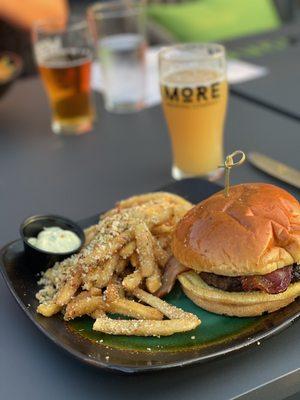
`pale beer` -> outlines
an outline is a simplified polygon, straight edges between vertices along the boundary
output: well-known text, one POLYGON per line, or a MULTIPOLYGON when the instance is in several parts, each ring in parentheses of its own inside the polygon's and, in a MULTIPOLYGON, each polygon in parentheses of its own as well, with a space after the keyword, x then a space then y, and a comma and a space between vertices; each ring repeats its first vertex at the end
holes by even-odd
POLYGON ((201 176, 211 179, 217 178, 221 173, 219 167, 223 161, 223 131, 227 105, 228 89, 226 74, 226 64, 224 47, 216 44, 183 44, 163 48, 159 54, 159 67, 162 104, 170 135, 173 153, 173 160, 172 175, 176 179, 192 176, 201 176))
POLYGON ((215 170, 222 164, 223 158, 223 128, 227 102, 227 81, 215 71, 203 70, 186 70, 171 74, 165 77, 161 85, 161 92, 164 112, 171 137, 174 157, 174 166, 187 175, 206 175, 215 170))

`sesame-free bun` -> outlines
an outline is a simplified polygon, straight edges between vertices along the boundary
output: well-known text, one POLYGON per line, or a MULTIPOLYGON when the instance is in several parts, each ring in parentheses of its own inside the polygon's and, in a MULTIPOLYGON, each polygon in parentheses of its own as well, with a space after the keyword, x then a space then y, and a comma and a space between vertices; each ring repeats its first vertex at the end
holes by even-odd
POLYGON ((264 275, 282 267, 296 263, 300 263, 300 206, 298 200, 284 190, 273 185, 260 183, 250 183, 230 187, 229 196, 225 197, 223 191, 215 194, 201 202, 190 210, 177 225, 173 238, 172 247, 174 255, 179 262, 197 271, 203 271, 228 276, 264 275))
POLYGON ((231 316, 245 317, 258 316, 266 312, 270 313, 286 306, 294 301, 300 294, 300 282, 292 283, 285 292, 274 294, 270 294, 258 291, 248 292, 227 292, 213 287, 206 284, 196 272, 192 271, 180 274, 178 278, 186 295, 196 304, 202 308, 211 312, 231 316))

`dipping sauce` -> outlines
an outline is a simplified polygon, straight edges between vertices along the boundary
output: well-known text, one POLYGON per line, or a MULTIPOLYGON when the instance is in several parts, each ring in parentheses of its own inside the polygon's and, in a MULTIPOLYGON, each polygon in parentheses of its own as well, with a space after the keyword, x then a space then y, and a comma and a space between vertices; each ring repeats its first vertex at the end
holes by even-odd
POLYGON ((80 247, 81 241, 79 237, 73 232, 69 230, 64 230, 59 227, 49 227, 43 229, 36 238, 32 237, 28 238, 28 243, 33 246, 41 250, 42 250, 54 253, 64 253, 73 251, 80 247))

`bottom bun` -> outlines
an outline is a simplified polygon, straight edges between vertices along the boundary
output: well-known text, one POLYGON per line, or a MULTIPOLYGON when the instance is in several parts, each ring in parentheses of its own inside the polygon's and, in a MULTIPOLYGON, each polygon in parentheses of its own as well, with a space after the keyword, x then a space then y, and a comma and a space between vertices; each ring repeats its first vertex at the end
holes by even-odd
POLYGON ((263 292, 226 292, 208 285, 204 282, 196 272, 191 271, 180 274, 178 278, 182 286, 184 292, 195 304, 208 311, 219 314, 231 316, 245 317, 258 316, 266 312, 270 313, 286 306, 294 301, 300 294, 300 282, 292 283, 286 291, 278 294, 270 294, 263 292))

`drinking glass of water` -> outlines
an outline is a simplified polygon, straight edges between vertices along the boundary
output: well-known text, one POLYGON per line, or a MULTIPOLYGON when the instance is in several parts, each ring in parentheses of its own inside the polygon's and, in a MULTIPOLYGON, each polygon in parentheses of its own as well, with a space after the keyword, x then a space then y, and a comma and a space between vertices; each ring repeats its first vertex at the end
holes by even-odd
POLYGON ((88 17, 93 35, 96 41, 103 79, 103 85, 105 106, 108 111, 123 113, 134 111, 143 108, 145 99, 145 53, 146 49, 145 26, 145 7, 143 1, 133 0, 119 0, 93 4, 88 10, 88 17))

